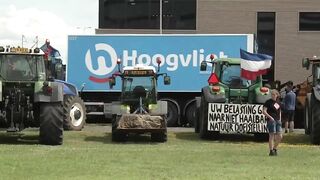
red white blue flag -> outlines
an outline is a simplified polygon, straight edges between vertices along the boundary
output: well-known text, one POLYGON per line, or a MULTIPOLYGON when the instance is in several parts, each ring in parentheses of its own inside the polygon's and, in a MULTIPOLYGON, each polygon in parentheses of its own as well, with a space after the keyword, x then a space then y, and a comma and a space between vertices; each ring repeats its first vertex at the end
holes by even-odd
POLYGON ((44 52, 46 56, 56 58, 61 56, 59 51, 51 46, 50 43, 51 42, 47 39, 44 45, 43 45, 39 48, 44 52))
POLYGON ((267 73, 267 69, 271 67, 273 57, 265 54, 258 54, 250 53, 244 50, 240 49, 240 53, 241 61, 240 65, 241 69, 241 77, 245 78, 249 80, 254 80, 258 77, 256 76, 262 75, 267 73))

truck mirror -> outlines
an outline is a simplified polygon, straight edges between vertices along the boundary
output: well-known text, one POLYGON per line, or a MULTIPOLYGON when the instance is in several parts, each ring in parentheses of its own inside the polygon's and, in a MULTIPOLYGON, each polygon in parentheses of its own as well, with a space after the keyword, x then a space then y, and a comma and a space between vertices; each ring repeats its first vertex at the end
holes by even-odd
POLYGON ((308 70, 310 66, 310 62, 309 58, 303 58, 302 61, 302 67, 306 68, 308 70))
POLYGON ((206 71, 207 67, 207 63, 204 61, 202 61, 200 67, 200 71, 206 71))
POLYGON ((171 83, 171 79, 170 76, 164 76, 164 83, 165 85, 169 85, 171 83))
POLYGON ((115 77, 111 77, 110 79, 109 77, 109 88, 112 89, 114 85, 115 87, 116 84, 115 77))

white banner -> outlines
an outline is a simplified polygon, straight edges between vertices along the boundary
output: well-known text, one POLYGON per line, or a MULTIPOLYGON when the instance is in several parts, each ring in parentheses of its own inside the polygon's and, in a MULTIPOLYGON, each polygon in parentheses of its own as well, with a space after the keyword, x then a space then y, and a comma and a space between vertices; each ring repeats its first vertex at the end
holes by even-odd
POLYGON ((256 133, 268 133, 265 115, 262 114, 263 109, 263 105, 253 104, 228 104, 212 103, 208 103, 208 131, 217 131, 229 133, 245 133, 249 132, 256 133))

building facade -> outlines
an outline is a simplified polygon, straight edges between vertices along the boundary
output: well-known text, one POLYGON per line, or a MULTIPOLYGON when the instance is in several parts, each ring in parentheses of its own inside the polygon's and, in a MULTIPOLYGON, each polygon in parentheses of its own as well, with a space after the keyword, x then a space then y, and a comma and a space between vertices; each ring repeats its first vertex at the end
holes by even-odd
POLYGON ((99 27, 96 31, 96 34, 112 34, 116 33, 131 34, 208 34, 255 34, 259 53, 265 53, 274 56, 274 62, 270 72, 264 78, 271 80, 279 80, 283 82, 291 80, 296 84, 305 81, 311 72, 302 68, 301 61, 303 57, 311 57, 315 55, 320 55, 320 47, 318 43, 320 40, 320 0, 208 0, 162 0, 161 4, 159 0, 99 0, 99 27))

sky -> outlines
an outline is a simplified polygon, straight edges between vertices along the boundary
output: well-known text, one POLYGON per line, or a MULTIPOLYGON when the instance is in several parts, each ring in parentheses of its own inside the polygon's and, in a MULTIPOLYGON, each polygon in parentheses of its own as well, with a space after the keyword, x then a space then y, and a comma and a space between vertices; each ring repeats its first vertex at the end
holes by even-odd
POLYGON ((0 25, 1 23, 0 32, 0 46, 21 46, 29 48, 36 44, 36 39, 38 39, 38 47, 40 47, 44 44, 46 39, 49 39, 51 45, 55 48, 60 51, 63 62, 67 62, 67 39, 68 35, 90 34, 94 34, 96 28, 98 28, 98 0, 57 0, 53 1, 45 0, 0 0, 0 25))

